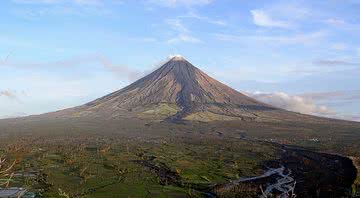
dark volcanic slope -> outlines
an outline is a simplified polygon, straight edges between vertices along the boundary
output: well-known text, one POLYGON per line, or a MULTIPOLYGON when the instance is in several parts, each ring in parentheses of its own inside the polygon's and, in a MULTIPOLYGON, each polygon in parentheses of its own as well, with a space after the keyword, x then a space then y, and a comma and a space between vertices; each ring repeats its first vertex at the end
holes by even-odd
POLYGON ((176 104, 179 109, 178 113, 172 117, 179 119, 192 112, 209 109, 209 106, 222 106, 219 112, 231 115, 236 115, 236 112, 228 111, 227 113, 221 111, 226 107, 232 109, 242 106, 256 106, 262 108, 269 108, 269 106, 246 96, 223 84, 210 77, 206 74, 181 57, 174 57, 160 68, 147 76, 120 90, 104 97, 89 103, 85 105, 84 109, 91 109, 100 106, 103 108, 111 108, 132 109, 145 106, 151 104, 167 103, 172 104, 176 104))
POLYGON ((182 57, 174 57, 158 69, 145 77, 122 89, 84 105, 63 111, 52 113, 49 115, 64 116, 103 116, 107 117, 132 116, 151 119, 152 118, 165 120, 176 121, 184 119, 189 120, 207 121, 222 120, 252 120, 256 119, 260 120, 307 119, 313 120, 313 117, 297 114, 274 108, 269 105, 259 102, 227 86, 212 78, 194 66, 182 57))
POLYGON ((95 106, 104 103, 117 103, 118 107, 131 108, 156 103, 175 103, 184 108, 192 106, 194 104, 217 103, 232 105, 253 105, 266 106, 242 94, 219 82, 210 77, 181 57, 174 57, 160 68, 149 75, 139 80, 125 88, 97 100, 86 105, 95 106))

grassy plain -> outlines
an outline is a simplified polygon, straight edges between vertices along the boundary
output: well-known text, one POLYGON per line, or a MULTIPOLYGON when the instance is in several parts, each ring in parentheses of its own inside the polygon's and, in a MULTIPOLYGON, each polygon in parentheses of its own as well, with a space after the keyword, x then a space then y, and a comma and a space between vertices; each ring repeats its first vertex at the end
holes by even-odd
POLYGON ((264 172, 262 164, 266 161, 279 159, 281 151, 272 145, 249 140, 261 140, 299 146, 312 150, 331 153, 336 153, 348 156, 360 157, 359 124, 349 123, 342 125, 325 126, 320 124, 304 125, 300 123, 289 123, 241 122, 237 121, 204 123, 196 122, 190 122, 186 124, 178 124, 151 122, 144 120, 130 120, 92 119, 91 121, 79 119, 67 120, 40 120, 27 118, 0 122, 0 150, 11 160, 16 158, 17 162, 14 173, 33 174, 32 176, 19 176, 14 178, 12 185, 25 187, 30 191, 37 192, 45 197, 179 197, 200 196, 210 186, 227 182, 242 177, 247 177, 259 175, 264 172))

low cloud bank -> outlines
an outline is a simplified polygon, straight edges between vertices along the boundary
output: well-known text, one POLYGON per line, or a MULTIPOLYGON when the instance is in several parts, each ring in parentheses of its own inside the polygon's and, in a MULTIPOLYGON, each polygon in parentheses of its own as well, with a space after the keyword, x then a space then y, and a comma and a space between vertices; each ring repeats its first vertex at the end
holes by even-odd
POLYGON ((289 95, 283 92, 268 93, 256 92, 254 93, 248 93, 249 96, 258 100, 265 103, 272 105, 272 106, 288 110, 305 114, 309 114, 313 115, 322 116, 333 117, 336 113, 336 112, 323 105, 318 105, 312 100, 299 96, 295 96, 289 95))
POLYGON ((354 91, 350 91, 346 92, 342 91, 326 92, 314 93, 310 93, 298 95, 290 95, 286 93, 282 92, 266 93, 263 92, 245 93, 249 96, 259 101, 269 104, 273 106, 291 111, 318 116, 347 120, 356 121, 360 122, 360 115, 356 114, 346 114, 338 112, 324 105, 318 105, 317 102, 331 99, 331 100, 344 99, 350 100, 355 99, 359 99, 360 95, 358 90, 354 91))

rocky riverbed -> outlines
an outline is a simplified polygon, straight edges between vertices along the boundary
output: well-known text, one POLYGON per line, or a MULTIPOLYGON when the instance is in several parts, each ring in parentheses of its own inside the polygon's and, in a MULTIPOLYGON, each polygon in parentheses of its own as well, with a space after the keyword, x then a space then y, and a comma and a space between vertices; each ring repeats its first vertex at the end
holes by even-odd
MULTIPOLYGON (((285 197, 290 197, 295 194, 298 197, 345 197, 351 195, 351 187, 357 175, 357 170, 349 158, 337 155, 317 152, 307 150, 278 144, 279 150, 281 153, 281 158, 277 160, 267 161, 263 164, 264 173, 257 176, 237 179, 226 183, 218 184, 213 184, 205 188, 204 187, 198 188, 193 185, 193 190, 198 192, 206 197, 231 197, 235 196, 258 197, 270 197, 274 196, 285 197)), ((164 164, 154 163, 155 156, 150 158, 134 162, 142 165, 153 172, 157 174, 162 185, 171 185, 180 186, 187 185, 182 181, 179 175, 164 164)))

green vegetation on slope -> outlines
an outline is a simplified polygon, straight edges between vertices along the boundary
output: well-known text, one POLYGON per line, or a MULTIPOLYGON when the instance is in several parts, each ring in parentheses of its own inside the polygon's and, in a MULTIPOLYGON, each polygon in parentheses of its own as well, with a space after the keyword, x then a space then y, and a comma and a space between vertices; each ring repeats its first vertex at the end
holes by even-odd
POLYGON ((153 118, 162 120, 176 114, 179 110, 179 109, 175 104, 161 103, 157 105, 154 105, 150 106, 152 107, 146 108, 146 110, 138 115, 141 118, 153 118))

